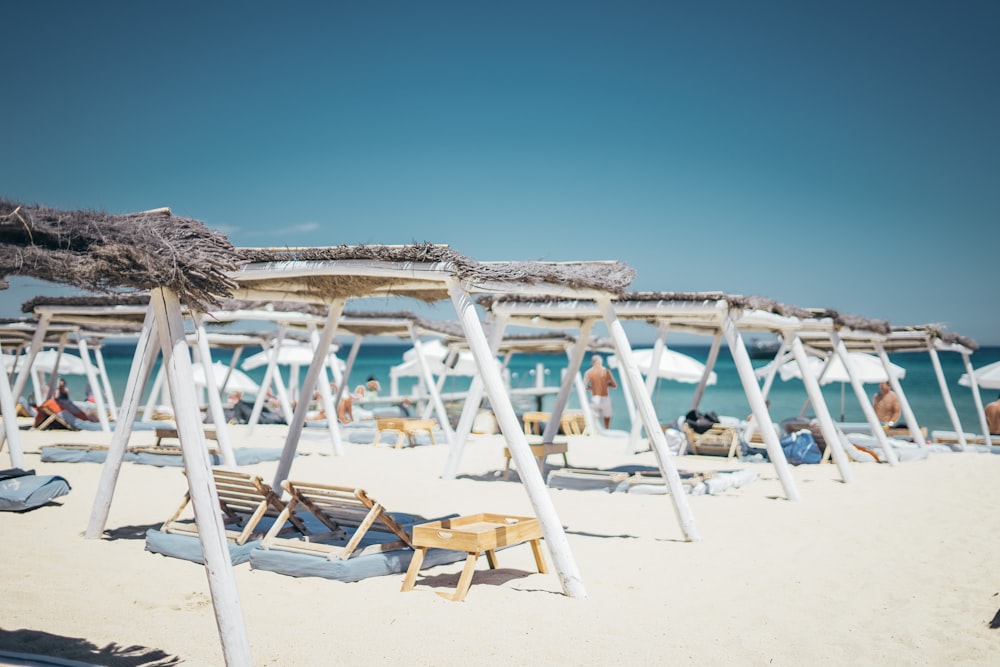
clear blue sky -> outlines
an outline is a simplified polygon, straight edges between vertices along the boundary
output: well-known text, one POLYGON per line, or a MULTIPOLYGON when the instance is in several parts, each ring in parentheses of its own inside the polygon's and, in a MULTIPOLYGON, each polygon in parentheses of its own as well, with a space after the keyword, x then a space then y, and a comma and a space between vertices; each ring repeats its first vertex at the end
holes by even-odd
MULTIPOLYGON (((29 203, 121 213, 163 206, 221 230, 240 246, 442 243, 478 260, 621 260, 636 268, 635 290, 676 291, 712 290, 760 295, 804 307, 826 307, 904 325, 938 322, 983 344, 1000 344, 996 295, 1000 176, 1000 3, 994 1, 920 2, 571 2, 457 2, 289 3, 99 2, 5 2, 0 7, 3 29, 0 195, 29 203)), ((0 316, 18 316, 20 303, 36 293, 61 293, 43 284, 15 279, 14 288, 0 295, 0 316)))

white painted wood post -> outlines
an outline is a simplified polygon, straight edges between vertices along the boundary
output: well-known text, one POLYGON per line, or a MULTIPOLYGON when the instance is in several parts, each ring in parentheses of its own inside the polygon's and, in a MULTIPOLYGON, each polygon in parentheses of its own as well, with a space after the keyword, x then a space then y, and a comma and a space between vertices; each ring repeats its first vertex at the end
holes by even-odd
POLYGON ((875 437, 886 456, 888 463, 892 466, 897 466, 899 462, 895 449, 889 442, 885 432, 882 428, 870 400, 866 394, 862 384, 859 380, 849 353, 843 341, 836 330, 831 330, 829 336, 833 344, 835 353, 848 373, 849 380, 856 398, 872 430, 875 437))
POLYGON ((112 386, 107 373, 101 346, 95 346, 94 352, 99 376, 107 402, 107 406, 109 413, 116 422, 119 417, 112 386))
POLYGON ((780 480, 787 499, 791 501, 800 501, 799 493, 777 434, 772 426, 772 419, 763 392, 758 384, 745 342, 731 316, 725 315, 722 321, 722 333, 725 338, 738 373, 755 421, 760 425, 761 434, 770 460, 780 480))
POLYGON ((247 425, 247 434, 252 435, 253 430, 259 420, 267 394, 277 372, 277 350, 285 336, 287 329, 287 323, 280 323, 277 335, 272 341, 266 341, 261 347, 268 359, 268 364, 251 412, 247 425))
POLYGON ((914 443, 921 447, 926 447, 926 440, 921 432, 915 415, 898 378, 891 373, 891 363, 883 345, 876 341, 875 347, 882 362, 892 388, 897 395, 900 402, 903 416, 906 421, 906 424, 914 443))
POLYGON ((454 278, 447 282, 450 296, 467 339, 500 428, 540 525, 545 539, 545 544, 551 555, 564 592, 570 597, 586 598, 586 591, 560 519, 553 504, 519 422, 503 385, 503 381, 471 299, 454 278))
POLYGON ((176 293, 166 288, 157 288, 151 291, 151 303, 155 311, 163 362, 176 422, 193 509, 225 662, 229 666, 248 666, 252 664, 247 636, 215 486, 207 449, 204 445, 200 411, 195 395, 189 390, 193 383, 192 366, 179 302, 176 293))
MULTIPOLYGON (((414 329, 412 327, 410 331, 416 354, 421 372, 422 379, 429 393, 433 408, 437 415, 439 423, 444 430, 448 424, 446 433, 450 433, 451 430, 446 411, 440 393, 436 388, 436 384, 423 350, 422 344, 414 329)), ((428 417, 430 410, 429 408, 424 414, 424 418, 428 417)))
MULTIPOLYGON (((665 347, 665 339, 669 330, 669 325, 661 324, 658 328, 658 333, 654 341, 652 356, 649 369, 645 379, 645 391, 652 398, 656 385, 659 380, 659 367, 665 347)), ((638 443, 643 427, 641 420, 634 420, 630 430, 626 452, 635 453, 638 449, 638 443)))
POLYGON ((964 452, 966 444, 963 429, 961 424, 945 379, 937 351, 933 346, 933 342, 928 342, 928 350, 935 372, 944 403, 953 427, 957 435, 959 449, 964 452))
POLYGON ((673 455, 670 451, 650 397, 643 389, 643 381, 636 364, 624 329, 608 297, 599 297, 594 299, 599 307, 614 345, 619 362, 619 372, 622 379, 622 390, 633 394, 639 416, 644 424, 667 487, 681 529, 687 541, 700 541, 700 535, 676 466, 673 455))
MULTIPOLYGON (((3 418, 3 432, 9 448, 9 453, 12 467, 24 469, 25 461, 19 435, 19 429, 16 417, 3 418)), ((16 415, 16 404, 7 375, 4 371, 0 380, 0 410, 4 416, 16 415)))
POLYGON ((119 414, 102 470, 100 479, 85 537, 89 539, 99 539, 105 529, 116 484, 141 399, 142 391, 149 377, 160 348, 157 340, 156 321, 152 304, 147 309, 143 324, 140 330, 123 397, 122 409, 119 414))
POLYGON ((716 363, 722 339, 722 332, 718 331, 714 337, 705 366, 703 373, 695 392, 690 409, 695 410, 699 407, 712 372, 716 363))
MULTIPOLYGON (((484 394, 484 385, 481 376, 477 373, 472 379, 454 436, 445 468, 441 476, 444 479, 454 479, 476 416, 484 394)), ((491 354, 495 358, 497 351, 502 340, 506 325, 506 317, 495 317, 488 338, 488 343, 491 354)))
MULTIPOLYGON (((330 363, 330 346, 324 350, 324 364, 318 382, 318 387, 324 412, 327 416, 327 429, 331 436, 333 452, 337 456, 343 455, 343 448, 335 401, 330 388, 330 380, 326 374, 327 365, 331 366, 331 372, 336 378, 336 361, 330 363)), ((309 325, 309 338, 314 354, 320 349, 321 341, 320 333, 314 324, 309 325)), ((359 336, 356 341, 360 340, 359 336)))
POLYGON ((816 416, 827 447, 831 449, 833 458, 838 468, 843 482, 852 484, 855 480, 840 438, 838 430, 830 414, 817 379, 809 366, 808 357, 801 340, 796 333, 790 333, 790 344, 792 352, 799 366, 802 380, 816 416))
MULTIPOLYGON (((327 355, 333 341, 344 306, 345 300, 339 297, 330 304, 326 319, 318 342, 317 349, 307 371, 303 387, 310 396, 316 386, 327 355)), ((273 489, 281 489, 281 483, 287 479, 297 449, 309 404, 305 399, 298 403, 290 421, 284 447, 272 485, 273 489)))
POLYGON ((579 366, 585 354, 594 323, 593 319, 583 320, 573 351, 570 355, 570 366, 560 380, 560 387, 550 414, 550 418, 542 437, 543 443, 552 443, 559 430, 562 416, 568 403, 569 396, 573 388, 574 380, 579 374, 579 366), (573 366, 573 360, 577 362, 573 366))
POLYGON ((979 418, 980 426, 984 435, 984 442, 988 447, 992 445, 991 436, 987 420, 986 421, 984 406, 979 388, 971 362, 968 353, 963 351, 961 353, 966 371, 968 377, 970 381, 970 389, 972 392, 977 414, 979 418))
POLYGON ((208 335, 201 314, 191 311, 191 317, 195 327, 196 343, 205 375, 206 391, 209 409, 215 427, 216 437, 223 464, 229 466, 236 466, 236 460, 229 436, 228 427, 220 396, 221 392, 216 382, 212 356, 208 341, 208 335))
POLYGON ((84 366, 86 378, 95 400, 95 405, 99 422, 103 432, 111 432, 107 411, 103 397, 103 391, 97 376, 96 370, 91 362, 87 343, 85 337, 78 334, 77 339, 77 345, 80 356, 84 366))

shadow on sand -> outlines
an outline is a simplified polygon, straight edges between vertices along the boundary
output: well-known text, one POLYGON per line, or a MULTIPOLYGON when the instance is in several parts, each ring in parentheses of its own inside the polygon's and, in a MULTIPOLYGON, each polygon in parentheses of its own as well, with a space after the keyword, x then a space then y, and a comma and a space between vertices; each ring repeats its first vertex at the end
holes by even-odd
POLYGON ((181 658, 167 654, 162 650, 139 646, 122 646, 114 643, 99 647, 82 638, 67 637, 34 630, 22 629, 11 631, 0 628, 0 660, 18 658, 22 662, 4 662, 0 664, 33 665, 101 665, 105 667, 164 667, 182 664, 181 658))

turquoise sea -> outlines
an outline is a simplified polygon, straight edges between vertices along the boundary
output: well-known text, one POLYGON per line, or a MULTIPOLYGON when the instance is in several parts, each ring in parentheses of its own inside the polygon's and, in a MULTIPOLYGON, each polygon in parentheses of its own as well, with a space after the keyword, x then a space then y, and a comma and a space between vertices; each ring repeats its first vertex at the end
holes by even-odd
MULTIPOLYGON (((932 429, 953 430, 929 356, 926 352, 890 354, 891 361, 907 369, 902 385, 920 425, 932 429)), ((718 383, 707 388, 699 409, 742 418, 750 411, 731 357, 723 346, 716 365, 718 383)), ((372 374, 381 382, 383 396, 389 393, 391 367, 402 362, 404 353, 411 345, 367 341, 362 344, 349 380, 349 387, 359 384, 372 374)), ((534 386, 538 375, 538 364, 542 364, 543 384, 555 388, 567 363, 564 354, 516 354, 510 360, 511 383, 513 388, 534 386)), ((979 432, 979 423, 971 390, 958 384, 958 379, 965 371, 961 356, 951 352, 941 352, 939 358, 964 431, 979 432)), ((696 385, 660 380, 654 393, 654 405, 662 423, 687 413, 696 385)), ((782 381, 777 377, 770 393, 772 418, 776 421, 799 414, 807 399, 801 380, 782 381)), ((118 403, 126 382, 133 351, 131 344, 105 344, 104 354, 107 371, 118 403)), ((611 424, 613 429, 628 429, 630 424, 622 389, 612 391, 615 414, 611 424)), ((845 389, 844 420, 850 422, 864 421, 864 416, 849 385, 845 389)), ((833 383, 822 387, 833 419, 840 419, 841 384, 833 383)), ((1000 360, 1000 347, 983 347, 970 356, 974 368, 1000 360)), ((538 404, 534 398, 516 401, 515 407, 519 412, 527 410, 549 410, 554 400, 554 395, 544 395, 538 404)), ((672 348, 705 362, 710 348, 706 346, 678 345, 672 348)), ((67 383, 74 398, 85 396, 86 382, 84 376, 67 376, 67 383)), ((457 377, 446 380, 444 392, 464 391, 468 386, 469 379, 457 377)), ((400 391, 405 394, 411 390, 414 379, 400 379, 400 391)), ((995 390, 982 390, 983 403, 990 402, 998 396, 995 390)), ((247 373, 258 382, 263 379, 264 369, 259 368, 247 373)), ((869 399, 877 390, 877 385, 864 385, 869 399)), ((574 391, 570 400, 570 408, 580 407, 574 391)), ((215 359, 228 362, 228 353, 221 352, 215 359)), ((754 367, 764 366, 768 360, 754 360, 754 367)), ((338 354, 344 359, 349 345, 338 354)))

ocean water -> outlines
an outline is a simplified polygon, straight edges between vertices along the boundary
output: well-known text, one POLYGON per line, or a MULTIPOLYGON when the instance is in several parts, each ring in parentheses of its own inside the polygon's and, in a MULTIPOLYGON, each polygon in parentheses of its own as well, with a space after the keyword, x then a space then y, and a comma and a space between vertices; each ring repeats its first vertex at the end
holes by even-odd
MULTIPOLYGON (((892 362, 907 369, 901 384, 920 425, 932 430, 953 430, 929 355, 925 351, 889 354, 892 362)), ((741 418, 749 415, 750 409, 731 357, 723 345, 716 364, 717 384, 707 387, 699 409, 741 418)), ((381 396, 387 396, 390 390, 390 368, 401 363, 409 345, 366 341, 361 346, 348 382, 351 387, 363 383, 369 375, 376 376, 382 387, 381 396)), ((565 354, 514 354, 509 365, 512 388, 535 387, 541 374, 543 386, 556 388, 567 364, 565 354)), ((958 384, 958 379, 965 371, 961 356, 951 352, 940 352, 939 357, 963 430, 978 432, 980 427, 971 390, 958 384)), ((653 394, 653 402, 661 422, 667 422, 689 411, 696 385, 660 380, 653 394)), ((782 381, 777 376, 769 395, 774 422, 800 414, 808 399, 801 380, 782 381)), ((120 403, 132 358, 133 348, 126 344, 112 344, 104 347, 105 365, 115 393, 116 403, 120 403)), ((627 430, 630 425, 623 389, 611 390, 614 412, 611 428, 627 430)), ((848 384, 844 389, 843 421, 854 422, 864 421, 864 414, 848 384)), ((515 402, 516 411, 550 410, 555 398, 552 394, 539 397, 519 397, 515 402)), ((841 420, 841 383, 831 383, 822 388, 828 407, 835 420, 841 420)), ((983 347, 970 356, 974 368, 1000 360, 1000 347, 983 347)), ((82 399, 86 392, 86 379, 82 376, 66 376, 73 398, 82 399)), ((704 362, 710 350, 707 346, 678 345, 673 348, 704 362)), ((468 388, 469 378, 454 377, 446 379, 443 392, 461 392, 468 388)), ((398 390, 403 394, 411 392, 417 380, 401 377, 398 390)), ((264 377, 264 368, 258 368, 246 373, 259 383, 264 377)), ((998 396, 995 390, 982 390, 983 403, 990 402, 998 396)), ((571 395, 569 409, 580 408, 575 391, 571 395)), ((868 399, 877 391, 877 385, 864 385, 868 399)), ((221 351, 215 360, 229 362, 228 354, 221 351)), ((768 360, 752 360, 755 367, 764 366, 768 360)), ((346 345, 339 356, 346 358, 346 345)), ((306 374, 302 368, 300 379, 306 374)), ((620 376, 614 371, 621 386, 620 376)))

